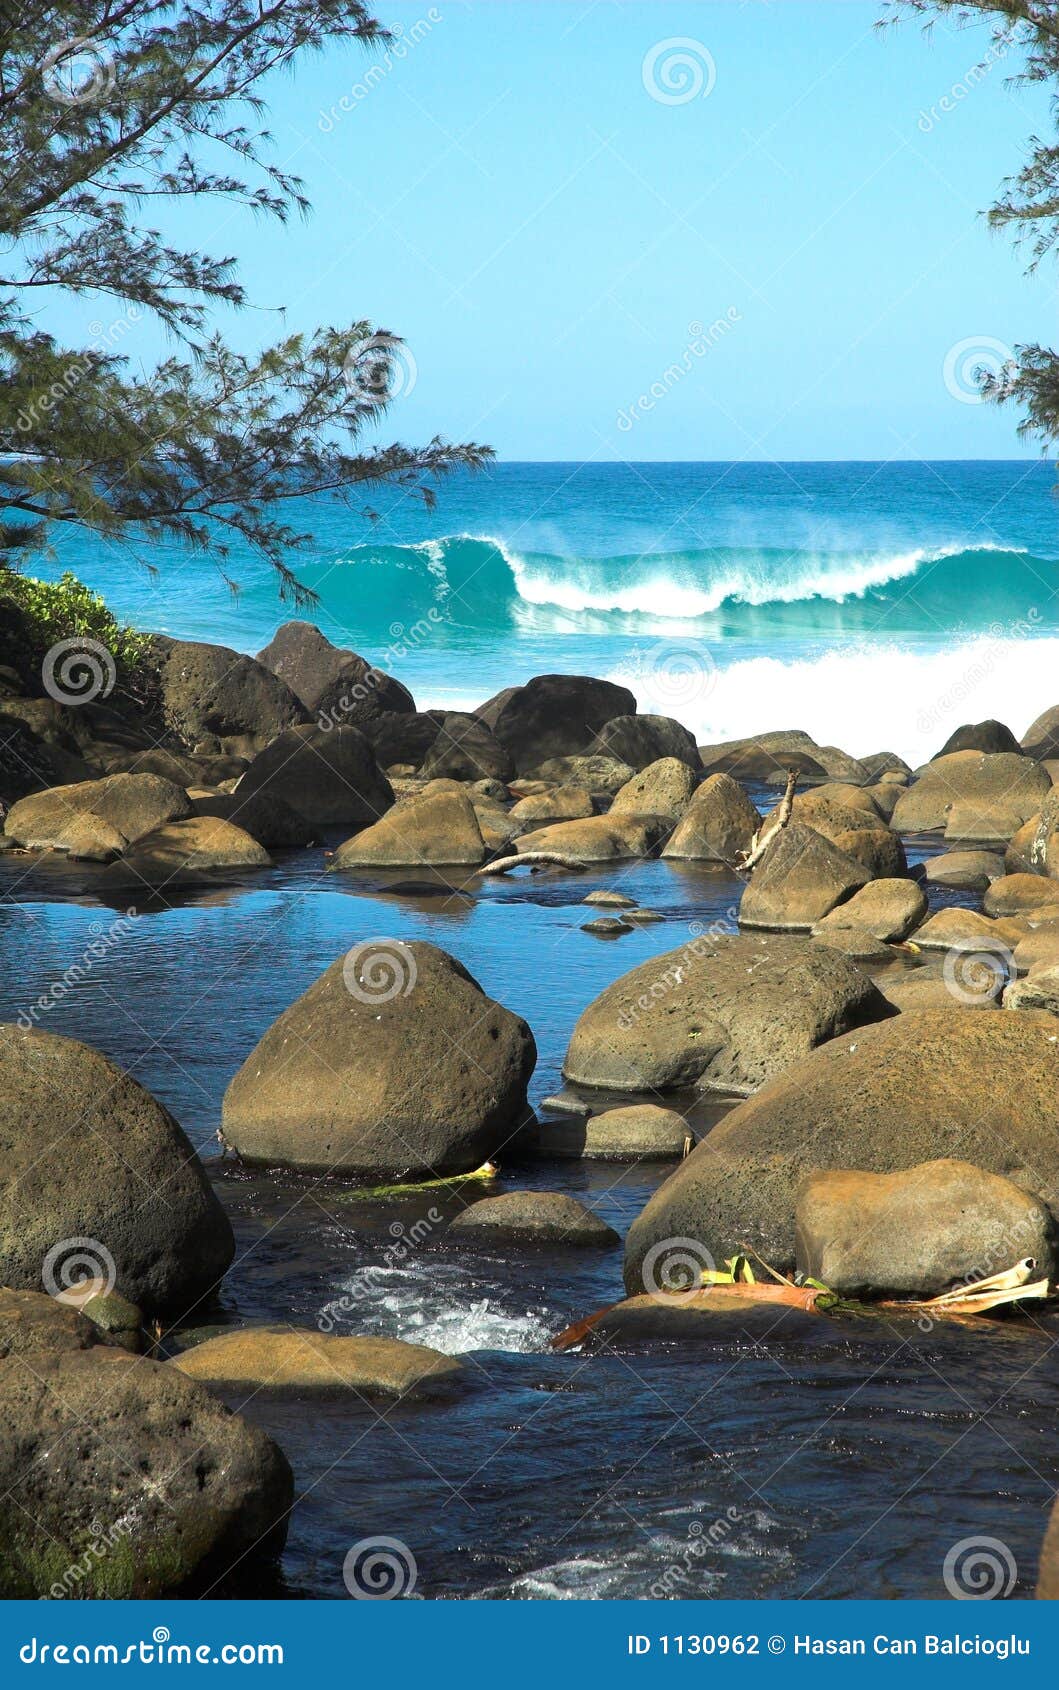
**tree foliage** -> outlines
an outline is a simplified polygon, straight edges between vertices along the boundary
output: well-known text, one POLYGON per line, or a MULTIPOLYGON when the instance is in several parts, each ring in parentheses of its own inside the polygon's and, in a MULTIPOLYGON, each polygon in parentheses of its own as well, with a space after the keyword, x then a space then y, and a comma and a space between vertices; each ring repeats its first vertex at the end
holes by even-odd
MULTIPOLYGON (((962 28, 985 22, 990 26, 989 58, 1014 57, 1021 65, 1013 81, 1024 84, 1045 84, 1052 92, 1052 111, 1059 114, 1059 0, 888 0, 889 21, 910 13, 925 18, 929 27, 936 17, 949 18, 962 28)), ((1026 251, 1031 272, 1051 253, 1059 238, 1059 143, 1033 134, 1028 140, 1025 161, 1017 172, 1002 183, 1000 196, 987 215, 991 227, 1008 230, 1026 251)), ((1059 354, 1048 348, 1035 344, 1016 346, 1014 360, 997 372, 981 372, 982 394, 998 403, 1015 403, 1024 413, 1018 432, 1037 439, 1046 447, 1059 441, 1059 354)))
POLYGON ((399 338, 364 321, 287 336, 254 356, 235 352, 213 327, 218 309, 247 303, 234 259, 173 247, 150 222, 155 203, 203 199, 230 201, 281 222, 308 209, 301 181, 271 160, 260 83, 304 55, 338 41, 383 42, 388 33, 356 0, 63 0, 0 9, 0 507, 0 564, 21 561, 44 544, 54 522, 81 525, 125 546, 170 537, 210 551, 225 571, 232 538, 239 536, 278 571, 281 594, 303 604, 312 598, 290 569, 289 554, 312 540, 284 515, 288 499, 327 490, 358 504, 379 485, 398 485, 431 503, 435 480, 457 466, 477 468, 492 454, 480 444, 358 445, 394 397, 402 353, 399 338), (90 345, 65 346, 46 327, 47 306, 63 293, 100 298, 112 318, 90 345), (158 319, 174 339, 174 352, 141 381, 132 374, 121 344, 140 315, 158 319))

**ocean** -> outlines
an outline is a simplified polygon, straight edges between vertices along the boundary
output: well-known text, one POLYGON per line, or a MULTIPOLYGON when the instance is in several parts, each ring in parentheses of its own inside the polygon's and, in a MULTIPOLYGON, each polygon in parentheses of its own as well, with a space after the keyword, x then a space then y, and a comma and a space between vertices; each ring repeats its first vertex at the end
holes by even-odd
MULTIPOLYGON (((1028 459, 1014 462, 766 463, 500 463, 479 477, 460 475, 438 485, 436 509, 392 489, 373 497, 374 519, 327 496, 290 502, 288 520, 313 532, 313 545, 291 561, 321 599, 311 616, 333 641, 351 646, 410 685, 420 707, 468 708, 537 672, 559 671, 612 677, 632 687, 642 709, 676 715, 704 742, 794 726, 858 755, 888 748, 915 764, 932 754, 961 722, 997 716, 1020 736, 1036 715, 1059 700, 1059 517, 1052 466, 1028 459)), ((134 624, 257 652, 292 611, 280 602, 272 570, 246 550, 233 552, 226 569, 241 590, 233 596, 213 556, 151 543, 137 554, 84 534, 67 534, 40 574, 71 567, 134 624)))

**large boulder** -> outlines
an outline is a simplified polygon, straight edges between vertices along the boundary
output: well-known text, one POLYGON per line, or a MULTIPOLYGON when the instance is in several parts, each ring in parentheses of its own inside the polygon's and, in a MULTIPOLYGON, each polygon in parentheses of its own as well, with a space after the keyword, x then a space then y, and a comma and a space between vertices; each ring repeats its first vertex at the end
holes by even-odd
POLYGON ((1035 719, 1021 739, 1021 746, 1025 754, 1037 760, 1055 759, 1059 754, 1059 705, 1048 709, 1035 719))
POLYGON ((305 707, 286 684, 256 659, 222 646, 201 642, 167 640, 156 636, 160 693, 165 724, 193 751, 222 751, 251 756, 290 726, 309 719, 305 707))
POLYGON ((422 762, 420 772, 427 778, 452 778, 468 781, 495 779, 505 782, 514 774, 514 765, 508 752, 496 739, 484 722, 474 714, 458 713, 445 714, 430 748, 422 762))
POLYGON ((584 787, 595 794, 613 795, 632 778, 635 772, 628 764, 611 757, 583 755, 548 758, 531 772, 535 778, 549 784, 575 784, 584 787))
POLYGON ((643 1261, 654 1244, 673 1238, 693 1239, 718 1262, 750 1246, 778 1269, 792 1269, 795 1261, 795 1194, 810 1168, 893 1172, 952 1155, 1009 1178, 1059 1213, 1059 1046, 1050 1017, 969 1013, 955 1009, 910 1012, 827 1043, 733 1110, 652 1197, 628 1234, 625 1281, 630 1294, 643 1290, 643 1261))
POLYGON ((31 1367, 16 1357, 0 1363, 0 1598, 142 1598, 210 1592, 219 1581, 281 1551, 293 1494, 292 1474, 284 1455, 264 1432, 231 1413, 204 1388, 169 1365, 99 1347, 82 1354, 34 1355, 31 1367))
POLYGON ((709 776, 694 793, 678 825, 663 849, 663 857, 684 860, 707 860, 731 864, 748 851, 754 835, 761 824, 761 817, 742 786, 730 774, 719 772, 709 776))
POLYGON ((75 1040, 10 1025, 0 1025, 0 1143, 4 1152, 0 1175, 0 1282, 26 1291, 65 1285, 71 1276, 111 1279, 118 1292, 148 1313, 182 1315, 213 1293, 233 1258, 232 1229, 185 1134, 170 1114, 145 1089, 102 1054, 75 1040))
POLYGON ((412 1397, 430 1395, 460 1380, 465 1370, 458 1361, 431 1348, 387 1337, 351 1336, 287 1326, 255 1326, 240 1328, 209 1339, 182 1352, 171 1364, 189 1377, 226 1394, 316 1396, 331 1396, 350 1392, 365 1396, 412 1397))
POLYGON ((1053 789, 1045 800, 1039 813, 1026 822, 1011 838, 1004 856, 1004 865, 1007 874, 1026 873, 1045 875, 1051 878, 1059 878, 1059 789, 1053 789))
POLYGON ((926 882, 930 885, 973 891, 986 891, 993 881, 1001 877, 1005 871, 1004 859, 996 853, 982 850, 957 850, 943 853, 927 861, 924 866, 926 882))
POLYGON ((893 827, 902 834, 944 831, 947 838, 986 843, 1007 841, 1025 822, 1038 813, 1052 786, 1046 772, 1028 757, 1010 753, 982 753, 970 749, 938 757, 925 768, 913 784, 901 793, 891 818, 893 827))
POLYGON ((477 866, 484 863, 486 852, 474 803, 465 792, 444 790, 417 795, 396 805, 378 822, 344 842, 335 853, 331 867, 339 869, 373 866, 477 866))
POLYGON ((740 901, 739 920, 742 927, 806 931, 873 878, 868 868, 829 841, 813 827, 792 821, 773 838, 756 866, 740 901))
MULTIPOLYGON (((354 651, 337 647, 313 624, 297 620, 282 624, 269 644, 258 655, 258 661, 280 678, 311 713, 317 714, 322 700, 343 679, 350 689, 364 682, 371 666, 354 651)), ((408 690, 382 671, 371 671, 375 678, 366 688, 380 710, 403 712, 414 708, 408 690)), ((357 711, 343 719, 356 725, 357 711)))
POLYGON ((414 713, 416 708, 413 696, 405 686, 386 672, 370 664, 362 657, 352 653, 350 659, 334 680, 323 690, 314 708, 314 714, 321 725, 359 727, 383 714, 414 713))
POLYGON ((703 766, 708 773, 721 771, 730 773, 742 780, 757 780, 782 784, 791 768, 808 779, 848 781, 858 785, 866 783, 872 776, 864 764, 835 747, 820 746, 806 733, 800 730, 781 730, 698 748, 703 766))
POLYGON ((926 917, 928 906, 926 897, 917 883, 905 878, 887 878, 872 881, 858 891, 847 901, 834 909, 813 927, 814 935, 819 936, 847 929, 862 929, 885 942, 903 941, 926 917))
POLYGON ((276 792, 267 786, 257 791, 245 793, 222 792, 192 797, 192 812, 198 817, 214 817, 230 822, 265 848, 293 848, 307 846, 315 840, 316 830, 276 792))
POLYGON ((141 838, 118 862, 112 863, 106 873, 106 881, 111 887, 144 885, 157 889, 189 883, 227 871, 264 868, 271 865, 271 859, 262 845, 246 831, 232 822, 216 817, 195 815, 159 828, 141 838))
POLYGON ((607 815, 555 823, 516 837, 515 845, 518 852, 551 851, 581 863, 648 857, 669 831, 669 822, 662 817, 620 814, 615 816, 607 815))
POLYGON ((372 746, 381 769, 399 766, 416 770, 420 769, 438 736, 445 712, 412 712, 384 711, 360 723, 360 730, 372 746))
POLYGON ((962 1160, 944 1158, 891 1173, 835 1170, 810 1173, 798 1188, 796 1200, 796 1263, 800 1273, 846 1295, 934 1296, 956 1284, 994 1274, 1029 1256, 1036 1261, 1036 1277, 1052 1277, 1055 1223, 1045 1204, 1006 1178, 962 1160))
POLYGON ((29 795, 12 806, 3 825, 8 836, 26 848, 70 850, 72 840, 75 855, 114 855, 162 825, 188 817, 192 807, 185 788, 153 774, 117 774, 100 779, 62 786, 29 795), (99 842, 100 851, 94 854, 86 848, 92 836, 99 842))
POLYGON ((583 787, 572 785, 561 785, 522 798, 511 807, 510 820, 519 824, 519 832, 531 824, 565 820, 584 819, 595 814, 595 805, 592 795, 583 787))
POLYGON ((591 677, 564 675, 541 675, 490 700, 476 712, 509 754, 517 773, 530 774, 548 759, 594 752, 596 736, 609 720, 619 716, 636 714, 636 699, 627 688, 591 677))
POLYGON ((686 762, 668 756, 650 764, 623 786, 614 797, 609 814, 656 815, 675 822, 683 815, 695 790, 696 778, 686 762))
POLYGON ((677 758, 698 774, 702 767, 694 736, 675 719, 659 715, 621 715, 606 723, 597 735, 594 750, 598 754, 613 757, 628 764, 635 770, 641 770, 663 758, 677 758))
POLYGON ((329 731, 314 724, 293 727, 278 737, 252 761, 236 788, 240 800, 267 788, 314 826, 346 825, 358 830, 369 826, 388 810, 393 802, 393 790, 382 773, 368 741, 355 727, 339 726, 329 731))
POLYGON ((945 756, 956 752, 971 750, 991 754, 1008 753, 1021 754, 1020 743, 1009 728, 993 718, 976 724, 966 724, 954 731, 936 757, 945 756))
POLYGON ((1006 875, 992 882, 983 897, 983 909, 987 915, 997 917, 1017 916, 1022 913, 1059 905, 1059 885, 1053 880, 1040 877, 1035 874, 1016 873, 1006 875))
POLYGON ((792 939, 742 935, 702 936, 683 947, 646 962, 617 980, 589 1005, 577 1021, 563 1065, 564 1077, 575 1084, 618 1091, 662 1092, 695 1085, 702 1089, 748 1093, 828 1039, 892 1012, 866 974, 842 955, 792 939))
POLYGON ((464 1209, 451 1224, 447 1235, 458 1242, 479 1243, 485 1246, 501 1243, 558 1248, 608 1247, 620 1242, 618 1234, 595 1213, 569 1194, 557 1192, 537 1192, 521 1190, 483 1199, 464 1209))
POLYGON ((368 940, 338 960, 272 1025, 231 1082, 224 1098, 222 1130, 225 1141, 247 1162, 350 1175, 422 1178, 473 1171, 501 1149, 527 1116, 526 1089, 537 1055, 527 1023, 489 998, 456 959, 429 943, 368 940))

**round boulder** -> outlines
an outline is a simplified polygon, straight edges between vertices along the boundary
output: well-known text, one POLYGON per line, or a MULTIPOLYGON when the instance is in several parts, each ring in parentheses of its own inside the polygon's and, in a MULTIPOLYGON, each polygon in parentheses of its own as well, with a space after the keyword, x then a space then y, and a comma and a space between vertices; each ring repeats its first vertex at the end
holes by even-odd
POLYGON ((152 1598, 169 1594, 207 1593, 227 1574, 245 1570, 248 1557, 273 1557, 282 1549, 293 1492, 292 1473, 282 1453, 265 1433, 231 1413, 206 1390, 173 1367, 98 1346, 82 1354, 34 1355, 31 1368, 15 1357, 0 1364, 0 1597, 152 1598))
POLYGON ((451 1224, 447 1235, 460 1242, 507 1243, 565 1248, 610 1247, 619 1242, 619 1235, 596 1215, 573 1197, 563 1193, 519 1191, 480 1200, 461 1212, 451 1224))
POLYGON ((470 795, 460 789, 419 793, 397 804, 373 825, 344 842, 335 853, 331 866, 336 869, 370 866, 477 866, 484 862, 486 853, 478 817, 470 795))
POLYGON ((925 1161, 956 1156, 1009 1179, 1059 1213, 1059 1042, 1047 1017, 968 1013, 957 1008, 912 1012, 830 1041, 731 1112, 654 1195, 629 1232, 625 1281, 630 1294, 641 1291, 644 1261, 654 1244, 674 1238, 694 1240, 717 1261, 751 1246, 777 1269, 791 1269, 795 1260, 795 1193, 807 1169, 858 1169, 879 1174, 905 1170, 925 1161))
POLYGON ((906 877, 874 880, 858 891, 846 902, 829 912, 812 930, 816 936, 847 929, 864 929, 879 940, 890 942, 903 940, 926 916, 928 907, 927 900, 920 887, 906 877))
POLYGON ((379 767, 370 745, 355 727, 342 725, 328 731, 309 723, 284 732, 255 757, 235 788, 240 801, 267 788, 314 826, 345 825, 358 829, 367 828, 387 811, 393 803, 393 791, 379 767))
POLYGON ((813 827, 792 821, 771 840, 742 896, 739 909, 740 927, 780 930, 809 931, 813 925, 872 879, 871 870, 838 848, 813 827))
POLYGON ((790 938, 750 935, 703 937, 641 965, 620 978, 590 1004, 576 1024, 563 1065, 564 1077, 573 1084, 619 1091, 663 1092, 688 1086, 747 1093, 827 1039, 893 1012, 865 973, 840 954, 790 938))
POLYGON ((693 735, 676 720, 661 715, 647 714, 619 716, 606 723, 597 736, 594 748, 599 754, 616 758, 638 771, 661 759, 677 758, 698 774, 701 769, 701 761, 693 735))
POLYGON ((498 1152, 527 1117, 526 1087, 537 1057, 532 1035, 525 1022, 489 998, 456 959, 429 943, 367 940, 339 959, 273 1024, 231 1082, 224 1098, 222 1128, 225 1141, 247 1162, 358 1176, 428 1177, 472 1171, 498 1152))
POLYGON ((0 1173, 0 1281, 26 1291, 66 1286, 70 1274, 100 1276, 149 1314, 183 1315, 215 1290, 235 1254, 231 1227, 186 1136, 171 1115, 145 1089, 99 1052, 66 1037, 0 1024, 0 1142, 5 1150, 0 1173))
POLYGON ((663 858, 716 861, 731 864, 749 850, 752 840, 761 823, 761 817, 742 786, 729 774, 720 772, 709 776, 694 793, 678 825, 664 847, 663 858))
POLYGON ((636 714, 636 699, 627 688, 591 677, 568 675, 541 675, 518 687, 507 690, 479 708, 477 712, 512 759, 517 774, 531 774, 547 759, 594 752, 597 733, 614 717, 636 714))
POLYGON ((676 758, 662 758, 646 767, 614 795, 610 811, 611 816, 625 814, 651 814, 675 821, 684 813, 695 789, 696 777, 686 763, 676 758))

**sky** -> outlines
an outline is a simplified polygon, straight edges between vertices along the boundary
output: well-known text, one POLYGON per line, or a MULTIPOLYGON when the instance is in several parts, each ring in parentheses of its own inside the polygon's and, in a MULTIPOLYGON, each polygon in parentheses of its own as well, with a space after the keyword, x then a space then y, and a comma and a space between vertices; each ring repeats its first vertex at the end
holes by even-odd
MULTIPOLYGON (((1015 435, 1016 416, 976 402, 969 371, 1019 343, 1059 340, 1054 265, 1029 278, 1008 237, 988 231, 982 214, 1033 135, 1050 129, 1042 90, 1010 87, 1014 55, 981 69, 990 36, 939 22, 928 39, 914 20, 879 32, 880 0, 653 0, 621 5, 602 0, 381 1, 377 15, 400 31, 397 50, 332 49, 268 84, 275 157, 304 177, 314 215, 281 228, 226 205, 199 207, 164 224, 211 251, 236 253, 255 311, 219 324, 238 345, 267 341, 286 329, 367 319, 406 338, 402 384, 381 434, 417 442, 433 434, 491 443, 502 458, 573 460, 1011 458, 1035 451, 1015 435)), ((135 357, 151 357, 152 330, 140 324, 123 345, 135 357)))

